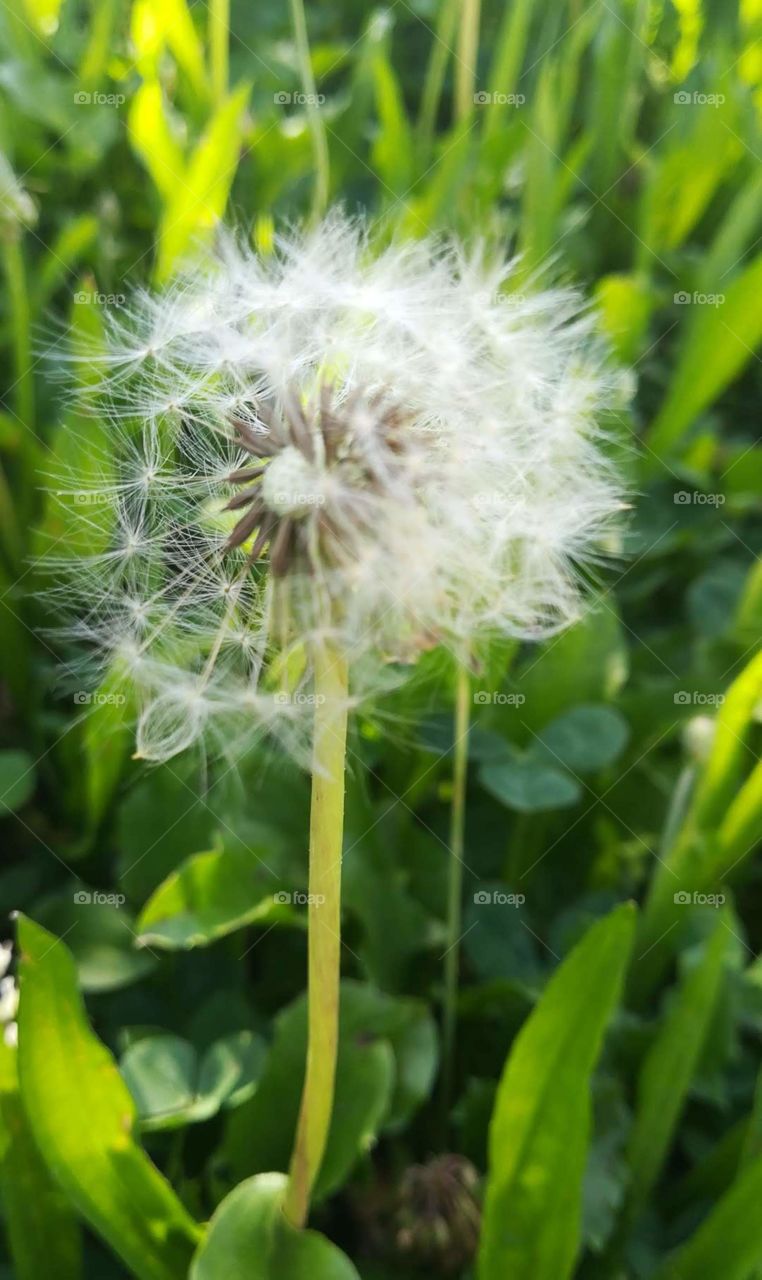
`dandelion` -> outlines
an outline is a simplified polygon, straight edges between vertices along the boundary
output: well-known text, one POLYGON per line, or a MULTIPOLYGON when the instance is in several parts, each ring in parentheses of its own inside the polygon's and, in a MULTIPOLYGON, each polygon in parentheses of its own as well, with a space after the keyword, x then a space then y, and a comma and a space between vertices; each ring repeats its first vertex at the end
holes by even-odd
POLYGON ((613 391, 575 295, 562 290, 506 304, 512 268, 437 242, 395 243, 375 251, 362 225, 335 214, 312 232, 284 237, 273 254, 262 259, 230 238, 222 241, 218 258, 198 266, 161 296, 143 295, 113 319, 99 363, 98 408, 111 425, 111 441, 94 482, 73 475, 59 491, 61 501, 78 511, 94 551, 75 560, 74 584, 84 599, 70 630, 98 677, 124 678, 137 706, 137 755, 161 761, 197 743, 235 759, 258 737, 276 740, 311 768, 310 894, 323 904, 310 918, 308 1063, 286 1211, 293 1222, 304 1222, 330 1119, 337 1036, 339 948, 339 896, 347 713, 384 689, 433 644, 447 645, 463 665, 479 639, 499 634, 537 637, 569 622, 579 605, 578 566, 602 537, 619 502, 594 423, 613 391))

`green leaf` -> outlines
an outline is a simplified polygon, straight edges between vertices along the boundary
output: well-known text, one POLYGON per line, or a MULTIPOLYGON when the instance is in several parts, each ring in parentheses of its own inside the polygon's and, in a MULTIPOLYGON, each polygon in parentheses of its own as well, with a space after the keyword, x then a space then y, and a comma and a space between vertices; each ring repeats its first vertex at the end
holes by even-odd
POLYGON ((747 1280, 754 1269, 762 1263, 762 1235, 759 1224, 759 1205, 762 1198, 762 1159, 758 1159, 740 1173, 729 1189, 688 1242, 670 1256, 655 1274, 654 1280, 706 1280, 710 1277, 720 1277, 724 1280, 747 1280))
POLYGON ((674 1135, 712 1018, 720 989, 726 945, 731 935, 724 919, 720 917, 700 963, 686 976, 674 1001, 662 1023, 640 1071, 637 1094, 637 1107, 628 1146, 628 1160, 631 1170, 630 1213, 634 1212, 647 1198, 658 1177, 674 1135))
POLYGON ((483 1280, 566 1280, 571 1275, 580 1246, 583 1184, 590 1132, 590 1081, 609 1019, 617 1005, 633 935, 634 911, 627 903, 591 927, 555 973, 515 1042, 501 1079, 490 1129, 490 1158, 478 1275, 483 1280))
POLYGON ((266 1173, 247 1180, 236 1187, 220 1205, 210 1222, 208 1233, 193 1260, 188 1280, 360 1280, 354 1266, 338 1248, 318 1233, 311 1231, 297 1231, 290 1227, 281 1210, 288 1180, 282 1174, 266 1173))
POLYGON ((51 1181, 50 1174, 34 1142, 18 1091, 17 1052, 0 1037, 0 1195, 16 1280, 37 1280, 53 1274, 57 1280, 78 1280, 82 1273, 80 1228, 62 1191, 51 1181))
POLYGON ((184 181, 185 161, 182 149, 172 134, 169 124, 161 86, 157 81, 149 81, 142 85, 131 100, 128 119, 129 134, 132 146, 150 174, 163 200, 167 203, 175 202, 178 184, 184 181))
POLYGON ((174 199, 166 207, 158 233, 158 256, 155 275, 160 283, 166 281, 180 258, 188 250, 193 239, 203 231, 212 229, 223 214, 235 173, 242 139, 241 119, 249 96, 249 85, 243 84, 232 92, 215 113, 187 163, 183 179, 176 184, 174 199))
POLYGON ((372 64, 377 110, 379 118, 379 130, 372 147, 372 162, 385 186, 397 196, 405 196, 413 178, 413 143, 401 90, 396 75, 385 50, 379 47, 374 55, 372 64))
POLYGON ((18 935, 21 950, 19 1026, 19 1073, 23 1103, 37 1144, 54 1176, 82 1215, 141 1280, 180 1280, 186 1273, 200 1231, 166 1181, 134 1139, 135 1106, 111 1056, 90 1030, 76 980, 74 961, 64 943, 22 915, 18 935))
POLYGON ((758 301, 762 286, 762 253, 734 279, 724 292, 724 301, 718 306, 695 304, 688 333, 670 383, 669 393, 648 435, 649 454, 645 465, 652 471, 660 459, 674 452, 685 432, 703 410, 713 402, 751 359, 762 337, 762 313, 758 301))
POLYGON ((16 750, 0 751, 0 817, 23 807, 33 794, 36 784, 34 760, 25 752, 16 750))
POLYGON ((39 921, 53 933, 66 939, 76 965, 78 982, 83 992, 102 992, 119 990, 140 979, 155 968, 156 959, 149 954, 135 950, 135 927, 132 917, 117 894, 100 893, 84 887, 73 886, 66 894, 45 900, 38 909, 39 921))
POLYGON ((602 602, 568 631, 533 651, 524 669, 517 676, 517 689, 526 697, 521 709, 521 720, 536 732, 540 732, 551 719, 583 702, 595 702, 613 697, 625 681, 628 668, 628 656, 621 622, 615 610, 602 602))
POLYGON ((565 807, 575 804, 581 797, 582 791, 576 780, 563 770, 541 761, 531 754, 521 756, 515 752, 509 760, 488 763, 480 769, 479 778, 486 790, 507 807, 523 813, 530 813, 565 807))
POLYGON ((216 1042, 201 1056, 190 1042, 173 1035, 148 1036, 131 1044, 121 1059, 120 1069, 138 1108, 141 1126, 144 1130, 173 1128, 210 1119, 224 1106, 237 1105, 253 1093, 263 1065, 266 1049, 262 1038, 244 1030, 216 1042))
MULTIPOLYGON (((326 1154, 317 1184, 317 1198, 324 1197, 343 1184, 360 1153, 371 1145, 381 1131, 400 1129, 430 1091, 436 1066, 436 1043, 431 1023, 418 1001, 394 999, 358 982, 344 981, 341 987, 341 1017, 335 1105, 326 1154)), ((288 1167, 302 1087, 306 1049, 306 999, 302 996, 277 1017, 274 1042, 254 1098, 237 1112, 226 1137, 227 1155, 239 1176, 288 1167)))
POLYGON ((206 945, 249 924, 280 921, 291 922, 300 919, 287 901, 292 895, 268 892, 263 880, 271 880, 265 862, 252 851, 241 853, 222 850, 193 854, 160 885, 143 908, 136 925, 139 944, 172 950, 206 945))
POLYGON ((581 705, 555 719, 540 733, 537 747, 547 753, 550 758, 573 771, 582 773, 600 769, 613 762, 623 750, 629 737, 628 725, 621 713, 614 708, 602 705, 581 705))

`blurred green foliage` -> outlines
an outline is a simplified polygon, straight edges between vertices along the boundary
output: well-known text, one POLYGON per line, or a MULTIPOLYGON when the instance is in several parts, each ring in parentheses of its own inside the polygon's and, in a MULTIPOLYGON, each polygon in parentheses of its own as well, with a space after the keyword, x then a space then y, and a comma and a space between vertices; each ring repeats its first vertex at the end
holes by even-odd
MULTIPOLYGON (((307 779, 272 753, 256 752, 235 775, 185 759, 149 771, 130 759, 129 711, 109 691, 67 686, 37 551, 87 555, 62 504, 44 495, 62 457, 85 472, 110 444, 104 425, 80 417, 52 371, 72 329, 97 347, 104 313, 142 283, 161 284, 225 213, 266 252, 276 223, 307 213, 314 180, 311 138, 293 38, 281 6, 232 4, 228 49, 226 5, 169 0, 10 0, 0 8, 0 334, 5 372, 0 424, 0 908, 22 911, 22 1049, 0 1045, 0 1193, 4 1223, 2 1277, 179 1277, 190 1275, 385 1280, 440 1275, 595 1280, 753 1280, 762 1267, 759 1053, 762 1029, 762 882, 755 852, 762 830, 759 508, 762 456, 753 428, 760 381, 762 10, 757 0, 513 0, 483 5, 477 67, 454 56, 460 8, 453 0, 419 0, 378 10, 331 0, 307 11, 312 63, 330 161, 330 198, 376 217, 382 235, 454 231, 516 248, 524 287, 560 277, 581 282, 636 390, 631 413, 610 424, 633 497, 631 513, 583 623, 547 644, 492 653, 475 685, 466 840, 464 965, 454 1112, 443 1121, 436 1097, 454 674, 441 654, 427 657, 439 681, 408 687, 356 725, 351 750, 345 869, 344 1013, 336 1114, 314 1219, 326 1238, 283 1233, 277 1206, 293 1131, 303 1053, 307 779), (444 1150, 470 1160, 485 1180, 485 1238, 478 1261, 468 1262, 468 1195, 424 1170, 428 1208, 410 1196, 410 1171, 444 1150), (627 964, 630 897, 643 902, 627 964)), ((94 511, 92 539, 110 537, 94 511)))

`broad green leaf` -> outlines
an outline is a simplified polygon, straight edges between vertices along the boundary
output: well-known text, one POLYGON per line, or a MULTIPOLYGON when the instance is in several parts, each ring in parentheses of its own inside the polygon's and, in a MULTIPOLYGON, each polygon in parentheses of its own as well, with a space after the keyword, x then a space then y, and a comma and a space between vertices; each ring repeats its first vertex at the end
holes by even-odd
POLYGON ((17 1051, 0 1037, 0 1198, 14 1269, 15 1280, 38 1280, 54 1274, 56 1280, 79 1280, 82 1273, 80 1228, 63 1193, 51 1180, 50 1173, 35 1144, 19 1095, 17 1069, 17 1051))
POLYGON ((249 1032, 243 1032, 216 1042, 201 1056, 190 1042, 173 1035, 146 1036, 130 1045, 120 1061, 120 1069, 138 1108, 141 1127, 146 1130, 175 1128, 209 1119, 225 1106, 238 1104, 254 1092, 265 1054, 265 1041, 249 1032))
POLYGON ((157 280, 164 282, 196 236, 213 228, 223 214, 235 173, 242 139, 241 121, 249 95, 249 85, 243 84, 232 92, 216 111, 186 165, 184 177, 177 183, 174 198, 166 207, 158 232, 157 280))
POLYGON ((720 916, 700 963, 685 977, 674 1001, 661 1024, 640 1071, 637 1093, 637 1107, 628 1146, 628 1161, 631 1171, 630 1213, 634 1214, 646 1200, 656 1182, 673 1138, 714 1012, 721 984, 726 946, 731 935, 724 919, 720 916))
POLYGON ((620 619, 610 603, 602 602, 568 631, 532 651, 523 669, 516 676, 516 686, 526 699, 521 708, 521 720, 538 734, 552 718, 582 702, 593 702, 613 697, 625 681, 628 669, 628 657, 625 634, 620 619))
POLYGON ((503 101, 500 95, 508 96, 518 91, 520 71, 524 58, 534 0, 516 0, 513 4, 505 6, 490 69, 489 82, 490 104, 485 112, 484 125, 485 137, 492 135, 505 120, 506 113, 512 109, 509 103, 503 101))
POLYGON ((629 732, 627 722, 617 709, 603 705, 580 705, 558 717, 542 730, 534 746, 551 760, 575 772, 583 773, 600 769, 611 763, 620 755, 628 740, 629 732))
POLYGON ((669 1256, 656 1273, 654 1280, 706 1280, 710 1277, 720 1277, 724 1280, 748 1280, 750 1273, 762 1263, 762 1235, 759 1224, 759 1205, 762 1198, 762 1158, 758 1158, 741 1172, 688 1242, 669 1256))
POLYGON ((87 711, 82 726, 81 750, 85 769, 84 781, 87 810, 91 830, 95 831, 105 816, 120 780, 129 753, 134 742, 133 701, 130 687, 120 666, 115 663, 104 677, 97 690, 85 694, 87 711))
POLYGON ((27 752, 16 750, 0 751, 0 817, 22 808, 32 796, 36 785, 35 766, 34 762, 27 752))
POLYGON ((603 276, 596 285, 596 301, 604 329, 614 345, 618 355, 625 364, 633 363, 640 353, 646 333, 653 305, 653 294, 646 277, 641 275, 620 273, 603 276))
POLYGON ((212 1217, 207 1234, 194 1257, 188 1280, 360 1280, 350 1260, 326 1238, 313 1231, 297 1231, 290 1227, 282 1211, 287 1182, 285 1176, 275 1173, 266 1173, 242 1182, 225 1199, 212 1217))
POLYGON ((685 432, 702 412, 719 396, 753 356, 757 346, 762 339, 762 309, 758 304, 762 283, 762 253, 732 280, 726 289, 714 291, 725 296, 720 306, 695 304, 689 330, 670 384, 666 399, 648 435, 649 455, 644 465, 652 471, 661 458, 674 452, 685 432))
POLYGON ((150 81, 143 84, 131 99, 128 118, 129 135, 132 146, 150 174, 164 202, 169 204, 174 202, 179 184, 184 181, 185 161, 181 147, 174 137, 169 124, 161 85, 156 81, 150 81))
POLYGON ((78 982, 83 993, 92 993, 119 990, 137 981, 156 967, 156 957, 135 948, 135 923, 124 903, 123 895, 102 892, 72 883, 66 893, 44 901, 38 908, 39 922, 52 933, 66 939, 76 965, 78 982))
POLYGON ((576 780, 562 768, 555 767, 531 753, 523 757, 516 753, 509 759, 488 763, 480 769, 479 778, 486 790, 504 805, 519 812, 528 813, 567 807, 576 803, 582 797, 582 791, 576 780))
POLYGON ((200 1231, 166 1181, 134 1139, 135 1106, 109 1052, 90 1030, 77 986, 74 962, 64 943, 22 915, 18 935, 21 952, 19 1026, 19 1075, 23 1102, 36 1141, 52 1173, 81 1214, 141 1280, 183 1280, 200 1231))
POLYGON ((490 1129, 489 1166, 478 1274, 484 1280, 566 1280, 572 1273, 580 1246, 583 1181, 590 1137, 590 1079, 600 1052, 604 1031, 616 1007, 633 938, 634 911, 627 903, 593 925, 557 970, 514 1043, 501 1079, 490 1129))
POLYGON ((259 859, 255 851, 237 852, 219 850, 192 855, 156 889, 141 912, 136 925, 139 944, 172 950, 206 945, 249 924, 278 921, 299 922, 299 917, 290 904, 291 894, 287 892, 273 894, 264 851, 259 859))
MULTIPOLYGON (((364 984, 344 980, 341 989, 340 1045, 337 1069, 336 1100, 326 1154, 317 1185, 317 1198, 324 1197, 342 1185, 361 1152, 371 1145, 381 1131, 392 1131, 404 1125, 431 1090, 436 1063, 436 1049, 429 1021, 418 1001, 390 998, 364 984)), ((302 1089, 306 1048, 306 1000, 302 996, 278 1016, 272 1047, 255 1096, 237 1112, 228 1129, 226 1150, 237 1176, 274 1169, 287 1169, 302 1089)))

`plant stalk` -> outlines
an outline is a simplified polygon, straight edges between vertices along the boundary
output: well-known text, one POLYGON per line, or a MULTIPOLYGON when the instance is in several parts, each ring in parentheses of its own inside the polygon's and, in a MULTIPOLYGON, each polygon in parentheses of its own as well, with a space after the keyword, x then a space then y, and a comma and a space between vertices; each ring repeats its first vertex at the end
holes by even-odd
POLYGON ((474 110, 474 99, 478 53, 480 14, 480 0, 463 0, 457 50, 455 96, 456 118, 459 123, 470 118, 474 110))
POLYGON ((333 1103, 339 1028, 340 940, 340 905, 346 753, 348 673, 345 658, 327 644, 315 652, 315 724, 310 831, 308 978, 308 1038, 306 1072, 283 1212, 294 1227, 300 1228, 305 1224, 309 1210, 310 1197, 321 1166, 329 1132, 333 1103))
POLYGON ((457 1007, 460 961, 460 944, 462 933, 462 896, 469 728, 471 704, 471 679, 464 664, 458 671, 456 696, 453 789, 450 819, 447 937, 448 946, 445 954, 442 1089, 444 1124, 446 1128, 453 1093, 455 1041, 457 1022, 457 1007))
POLYGON ((315 169, 315 180, 311 213, 313 223, 317 222, 326 210, 329 196, 329 153, 326 133, 317 98, 317 91, 312 68, 303 0, 290 0, 292 20, 301 80, 306 99, 307 115, 312 138, 315 169))

